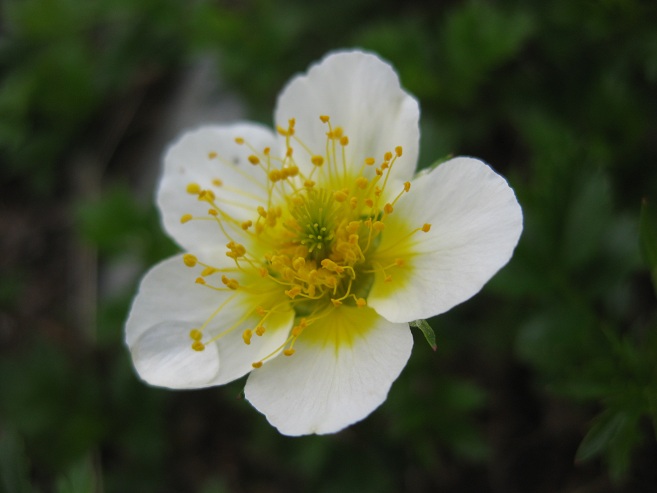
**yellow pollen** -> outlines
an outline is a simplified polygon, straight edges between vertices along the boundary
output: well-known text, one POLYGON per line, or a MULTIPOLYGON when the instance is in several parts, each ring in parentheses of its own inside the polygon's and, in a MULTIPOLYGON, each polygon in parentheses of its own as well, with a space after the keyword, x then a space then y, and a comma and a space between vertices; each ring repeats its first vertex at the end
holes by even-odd
POLYGON ((333 195, 334 199, 338 202, 343 202, 348 198, 348 194, 343 191, 335 191, 333 195))
POLYGON ((245 144, 243 143, 245 142, 244 139, 241 137, 237 137, 233 140, 239 145, 245 144))
POLYGON ((391 214, 393 211, 393 207, 390 203, 386 203, 384 207, 384 212, 387 214, 391 214))
POLYGON ((239 285, 238 281, 235 279, 231 279, 224 275, 223 275, 221 280, 223 284, 227 286, 229 289, 234 290, 238 289, 239 285))
POLYGON ((195 341, 200 341, 202 337, 202 333, 200 330, 196 329, 192 329, 189 334, 191 339, 195 341))
POLYGON ((395 152, 397 157, 401 157, 402 155, 402 150, 403 152, 402 146, 398 146, 396 147, 395 148, 395 152))
POLYGON ((324 159, 323 157, 318 155, 314 155, 311 159, 312 164, 318 167, 323 165, 324 161, 324 159))
POLYGON ((321 114, 320 119, 323 123, 327 123, 330 119, 329 116, 323 115, 322 116, 321 114))
POLYGON ((281 171, 276 169, 269 172, 269 178, 273 183, 280 181, 283 177, 281 171))
POLYGON ((183 255, 183 261, 187 267, 194 267, 197 263, 197 257, 192 254, 187 254, 183 255))
POLYGON ((202 351, 205 349, 205 345, 201 342, 199 341, 195 341, 191 346, 193 350, 197 351, 198 352, 202 351))
POLYGON ((267 212, 264 208, 263 206, 258 206, 257 209, 258 214, 263 218, 267 218, 267 212))
POLYGON ((411 183, 407 181, 407 182, 404 183, 404 190, 405 192, 409 192, 411 187, 411 183))
POLYGON ((218 216, 218 214, 217 210, 213 209, 209 209, 208 212, 209 215, 214 216, 218 216))
POLYGON ((284 293, 288 296, 293 299, 294 298, 301 293, 301 289, 300 287, 295 285, 295 286, 288 290, 284 291, 284 293))
POLYGON ((341 126, 340 128, 339 126, 335 128, 332 133, 334 138, 338 140, 342 138, 343 134, 343 130, 341 126))
POLYGON ((206 281, 201 277, 197 277, 195 281, 195 283, 203 285, 207 284, 206 283, 206 281))
POLYGON ((257 336, 262 336, 265 332, 266 330, 264 326, 260 325, 258 325, 255 330, 257 336))
POLYGON ((259 368, 260 368, 264 365, 263 364, 260 360, 259 362, 256 362, 252 363, 252 367, 256 369, 259 368))
POLYGON ((186 191, 191 194, 197 194, 201 192, 201 186, 196 183, 189 183, 186 188, 186 191))
POLYGON ((252 334, 252 330, 248 329, 247 329, 243 331, 242 337, 245 344, 250 345, 251 341, 252 334))
POLYGON ((390 152, 386 152, 384 155, 384 160, 386 161, 390 161, 392 158, 392 153, 390 152))
POLYGON ((346 136, 344 136, 340 138, 340 144, 343 146, 347 146, 349 142, 349 138, 346 136))
POLYGON ((217 272, 217 269, 213 267, 208 266, 201 272, 201 276, 204 277, 210 276, 211 275, 217 272))
POLYGON ((246 231, 250 227, 251 227, 253 223, 252 222, 251 220, 249 220, 242 222, 241 227, 241 228, 246 231))
POLYGON ((369 157, 365 159, 365 164, 368 165, 372 165, 376 162, 375 158, 371 157, 369 157))
POLYGON ((212 151, 208 153, 208 157, 209 159, 213 159, 217 157, 218 154, 216 152, 212 151))
POLYGON ((250 155, 248 158, 249 162, 254 165, 256 165, 260 163, 260 159, 256 156, 254 155, 250 155))
POLYGON ((295 352, 296 351, 292 348, 288 348, 290 349, 285 349, 283 352, 285 356, 292 356, 295 352))
POLYGON ((212 182, 216 187, 221 187, 223 184, 222 180, 218 179, 213 179, 212 182))
POLYGON ((422 226, 421 230, 426 233, 427 231, 428 233, 431 228, 431 224, 427 223, 426 223, 422 226))
POLYGON ((270 147, 265 147, 263 150, 263 154, 267 156, 269 156, 269 155, 271 151, 270 147))
POLYGON ((180 222, 183 224, 191 220, 192 220, 193 216, 190 214, 185 214, 181 217, 180 222))

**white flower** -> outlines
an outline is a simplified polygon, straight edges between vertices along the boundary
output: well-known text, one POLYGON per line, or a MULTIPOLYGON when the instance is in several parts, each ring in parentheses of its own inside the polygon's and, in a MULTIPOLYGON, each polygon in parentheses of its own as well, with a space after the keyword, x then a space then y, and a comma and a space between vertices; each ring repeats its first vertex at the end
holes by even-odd
POLYGON ((145 275, 127 321, 126 338, 138 374, 149 384, 179 389, 221 385, 250 373, 244 395, 284 435, 333 433, 367 416, 385 400, 391 385, 406 364, 413 344, 408 322, 437 315, 472 297, 510 259, 522 229, 522 212, 507 182, 479 160, 457 157, 415 177, 419 137, 417 100, 402 90, 393 68, 374 55, 357 51, 333 53, 288 84, 280 95, 275 113, 276 132, 252 123, 205 127, 183 135, 167 152, 157 198, 166 230, 187 253, 161 262, 145 275))

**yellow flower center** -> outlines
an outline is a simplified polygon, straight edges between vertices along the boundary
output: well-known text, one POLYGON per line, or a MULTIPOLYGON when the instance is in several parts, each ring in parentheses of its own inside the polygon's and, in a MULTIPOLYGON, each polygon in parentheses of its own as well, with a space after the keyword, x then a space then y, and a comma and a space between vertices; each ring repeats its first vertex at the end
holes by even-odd
MULTIPOLYGON (((187 213, 180 218, 183 223, 196 219, 209 219, 217 223, 229 240, 226 255, 234 260, 235 268, 221 268, 200 262, 192 253, 182 257, 188 268, 200 265, 203 269, 196 282, 211 289, 236 292, 202 325, 190 331, 193 350, 203 350, 205 345, 234 330, 255 314, 261 319, 253 328, 243 330, 242 339, 249 345, 254 334, 258 337, 265 335, 267 319, 284 305, 294 310, 296 322, 287 340, 269 356, 252 364, 257 369, 264 360, 282 351, 286 356, 293 354, 295 340, 315 322, 343 306, 364 307, 375 273, 381 274, 385 282, 391 281, 395 269, 404 265, 407 260, 377 254, 377 247, 386 228, 386 219, 393 214, 396 202, 411 189, 408 181, 399 190, 389 191, 389 177, 395 162, 402 157, 402 148, 398 146, 380 158, 368 157, 361 163, 348 163, 345 149, 350 140, 341 127, 333 127, 328 116, 320 116, 327 128, 325 148, 321 152, 311 149, 295 136, 295 119, 290 120, 287 128, 278 128, 286 143, 284 158, 273 157, 269 148, 256 149, 240 136, 235 140, 237 144, 247 146, 251 152, 247 160, 266 176, 267 195, 250 218, 235 218, 224 209, 213 190, 225 185, 218 177, 207 189, 196 183, 188 184, 186 190, 208 205, 208 217, 194 217, 187 213), (203 332, 212 319, 240 292, 249 295, 253 306, 246 309, 242 319, 205 342, 203 332), (310 171, 301 172, 297 159, 310 163, 310 171), (221 273, 221 284, 209 282, 206 278, 221 273)), ((402 241, 419 231, 428 232, 430 224, 407 230, 395 240, 402 241)), ((208 159, 220 159, 218 152, 208 154, 208 159)))

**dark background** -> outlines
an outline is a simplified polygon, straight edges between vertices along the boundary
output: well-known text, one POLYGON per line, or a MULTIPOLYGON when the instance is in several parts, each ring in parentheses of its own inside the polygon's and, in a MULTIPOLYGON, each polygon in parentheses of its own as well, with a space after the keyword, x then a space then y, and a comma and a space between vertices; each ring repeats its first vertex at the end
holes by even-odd
POLYGON ((15 492, 385 492, 567 493, 652 492, 657 484, 657 301, 657 3, 648 0, 410 1, 338 0, 327 2, 244 0, 5 0, 0 6, 0 491, 15 492), (525 229, 513 260, 477 297, 432 321, 439 347, 434 354, 418 332, 412 357, 385 404, 365 420, 333 436, 284 438, 240 397, 243 381, 203 391, 173 392, 148 387, 136 378, 123 342, 123 323, 138 280, 145 269, 177 250, 162 233, 152 196, 163 150, 180 131, 205 123, 250 118, 270 124, 276 96, 286 80, 331 50, 359 46, 376 52, 396 66, 404 87, 419 99, 422 110, 422 167, 453 154, 482 157, 510 181, 524 210, 525 229))

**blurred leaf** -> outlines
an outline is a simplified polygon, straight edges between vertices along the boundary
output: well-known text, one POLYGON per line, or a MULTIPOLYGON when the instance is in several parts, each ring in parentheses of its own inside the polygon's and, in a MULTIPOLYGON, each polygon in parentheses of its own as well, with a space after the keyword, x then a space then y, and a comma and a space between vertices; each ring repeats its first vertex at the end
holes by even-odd
POLYGON ((56 489, 57 493, 97 493, 101 491, 100 480, 90 457, 87 457, 70 467, 66 474, 57 480, 57 484, 56 489))
POLYGON ((36 491, 30 484, 29 477, 29 466, 28 461, 22 440, 18 433, 10 429, 6 428, 0 431, 0 492, 5 493, 32 493, 36 491))
POLYGON ((640 216, 640 229, 639 233, 640 245, 644 260, 651 273, 654 289, 657 294, 657 211, 653 205, 649 203, 647 199, 643 199, 640 216))
POLYGON ((576 187, 581 183, 575 193, 565 217, 566 221, 562 246, 562 255, 568 269, 593 260, 600 257, 600 249, 604 234, 612 216, 612 203, 610 195, 610 186, 607 178, 601 171, 585 176, 581 182, 576 182, 576 187))
POLYGON ((609 464, 611 477, 616 481, 621 480, 626 474, 629 467, 634 446, 640 441, 641 437, 638 428, 638 417, 623 411, 612 409, 606 409, 596 420, 578 448, 576 455, 576 461, 586 461, 603 454, 609 464))
POLYGON ((532 18, 523 12, 507 12, 487 2, 477 1, 469 1, 450 11, 445 22, 442 42, 448 62, 446 74, 453 81, 449 86, 450 95, 461 103, 468 103, 479 85, 483 83, 490 71, 516 55, 533 30, 534 24, 532 18))

